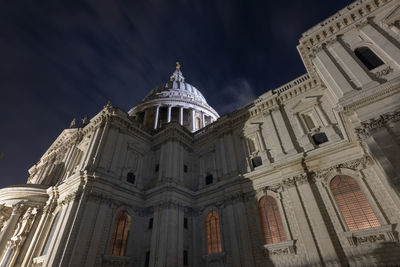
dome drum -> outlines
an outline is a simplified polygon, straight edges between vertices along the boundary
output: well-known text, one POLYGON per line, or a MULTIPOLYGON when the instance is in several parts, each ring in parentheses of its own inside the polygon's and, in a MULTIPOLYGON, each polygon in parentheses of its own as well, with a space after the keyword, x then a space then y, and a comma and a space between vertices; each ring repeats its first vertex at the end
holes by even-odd
POLYGON ((140 123, 144 125, 149 129, 159 129, 164 125, 173 121, 177 122, 192 132, 194 132, 210 124, 220 117, 218 113, 211 107, 207 104, 206 100, 199 90, 193 86, 185 82, 178 63, 176 70, 172 75, 169 82, 161 84, 155 88, 146 96, 142 102, 128 112, 132 116, 140 123))

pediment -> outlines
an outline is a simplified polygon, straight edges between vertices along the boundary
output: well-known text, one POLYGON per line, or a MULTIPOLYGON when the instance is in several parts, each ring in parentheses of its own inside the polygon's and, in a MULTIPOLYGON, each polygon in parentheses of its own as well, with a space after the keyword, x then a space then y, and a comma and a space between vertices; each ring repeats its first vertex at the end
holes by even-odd
POLYGON ((400 20, 400 5, 397 5, 396 7, 391 10, 388 14, 382 21, 384 23, 390 25, 400 20))
POLYGON ((44 155, 48 155, 49 154, 53 151, 58 149, 64 142, 78 130, 77 128, 72 128, 74 129, 67 129, 63 130, 63 131, 52 144, 45 153, 44 155))
POLYGON ((318 99, 321 97, 319 96, 309 96, 311 97, 306 97, 297 102, 291 109, 293 112, 294 113, 300 112, 305 110, 318 104, 318 99))

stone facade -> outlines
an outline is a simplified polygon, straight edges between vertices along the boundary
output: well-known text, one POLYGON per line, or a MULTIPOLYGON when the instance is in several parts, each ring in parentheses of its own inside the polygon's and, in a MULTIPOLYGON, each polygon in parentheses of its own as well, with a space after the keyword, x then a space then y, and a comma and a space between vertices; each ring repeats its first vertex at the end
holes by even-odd
POLYGON ((400 71, 400 3, 394 0, 359 0, 304 33, 297 48, 307 69, 306 74, 274 90, 268 91, 246 106, 221 117, 209 106, 199 91, 185 82, 179 64, 169 82, 155 88, 139 105, 126 112, 109 103, 95 116, 78 127, 75 120, 64 130, 38 162, 29 171, 28 184, 11 186, 0 190, 0 266, 377 266, 397 265, 400 259, 399 233, 400 213, 400 71), (271 216, 262 221, 262 208, 268 213, 269 206, 261 207, 262 198, 272 197, 276 227, 271 227, 271 216), (338 195, 333 186, 340 177, 352 184, 352 190, 338 195), (370 214, 360 215, 350 206, 356 203, 370 214), (278 228, 281 240, 273 241, 278 228), (373 218, 375 224, 364 226, 373 218), (209 220, 210 214, 215 214, 213 221, 209 220), (359 194, 352 199, 350 193, 359 194), (350 220, 355 220, 356 230, 350 220))

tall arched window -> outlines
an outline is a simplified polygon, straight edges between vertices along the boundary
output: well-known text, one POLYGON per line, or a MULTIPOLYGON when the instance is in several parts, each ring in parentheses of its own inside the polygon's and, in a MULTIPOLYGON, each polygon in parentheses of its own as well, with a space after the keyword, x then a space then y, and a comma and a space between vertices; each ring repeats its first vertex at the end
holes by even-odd
POLYGON ((352 177, 344 175, 338 175, 333 178, 330 183, 330 188, 337 204, 344 219, 350 231, 371 228, 380 226, 380 223, 377 218, 361 189, 357 183, 352 177))
POLYGON ((363 64, 370 70, 374 69, 384 64, 384 63, 370 48, 366 47, 360 47, 356 49, 355 49, 354 53, 363 64))
POLYGON ((222 252, 221 240, 220 229, 220 221, 219 216, 217 212, 213 210, 207 214, 205 222, 207 247, 207 253, 210 254, 218 253, 222 252))
POLYGON ((124 211, 119 211, 115 218, 112 235, 109 248, 109 254, 121 256, 124 256, 125 254, 130 226, 130 216, 124 211))
POLYGON ((281 218, 278 206, 275 199, 271 196, 263 196, 259 202, 259 210, 261 218, 266 244, 278 243, 286 241, 286 236, 283 224, 281 218))

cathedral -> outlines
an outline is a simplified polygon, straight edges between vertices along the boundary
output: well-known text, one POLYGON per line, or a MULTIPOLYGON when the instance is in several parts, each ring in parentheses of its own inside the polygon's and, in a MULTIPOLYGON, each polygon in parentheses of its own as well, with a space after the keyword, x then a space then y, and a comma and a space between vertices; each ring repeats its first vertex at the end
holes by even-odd
POLYGON ((266 92, 250 103, 222 117, 209 105, 199 89, 188 83, 178 63, 171 77, 150 91, 142 101, 127 111, 107 103, 94 118, 84 118, 80 124, 74 120, 68 129, 64 129, 36 164, 30 168, 27 183, 0 188, 0 266, 138 266, 142 267, 227 266, 398 266, 400 258, 400 3, 396 0, 358 0, 303 33, 297 47, 307 73, 277 88, 266 92))

